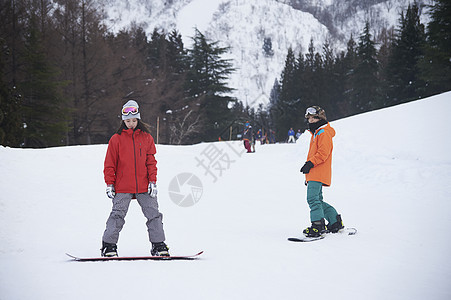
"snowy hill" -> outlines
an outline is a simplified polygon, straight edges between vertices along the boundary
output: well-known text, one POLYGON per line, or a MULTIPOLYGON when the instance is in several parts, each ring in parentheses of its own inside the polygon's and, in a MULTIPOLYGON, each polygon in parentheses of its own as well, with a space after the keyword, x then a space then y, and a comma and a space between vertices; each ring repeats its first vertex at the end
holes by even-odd
MULTIPOLYGON (((200 260, 159 262, 155 261, 80 263, 69 261, 64 252, 82 256, 98 256, 106 219, 111 209, 111 202, 105 195, 102 171, 106 145, 52 148, 39 150, 0 148, 0 300, 33 299, 37 300, 82 299, 298 299, 302 298, 365 299, 451 299, 451 261, 449 257, 451 243, 449 239, 451 174, 451 143, 448 138, 451 127, 448 118, 451 111, 451 92, 433 97, 332 122, 337 132, 334 142, 333 186, 324 189, 325 197, 342 214, 345 225, 359 228, 356 236, 331 235, 320 241, 307 244, 290 243, 285 238, 301 234, 302 229, 310 223, 303 176, 298 172, 305 160, 309 137, 305 133, 296 144, 258 145, 255 154, 242 153, 241 142, 204 143, 192 146, 157 146, 159 198, 168 244, 173 255, 205 251, 200 260), (184 185, 178 191, 174 186, 174 177, 189 172, 201 180, 202 190, 184 185), (193 194, 198 202, 187 207, 172 202, 170 193, 193 194), (213 167, 204 169, 199 162, 208 163, 207 154, 220 154, 213 167)), ((136 202, 132 202, 118 245, 119 255, 147 255, 150 250, 144 218, 136 202)))
MULTIPOLYGON (((157 27, 168 32, 176 28, 181 32, 186 47, 190 47, 194 31, 196 27, 210 39, 231 48, 230 56, 237 70, 231 77, 230 86, 236 89, 233 96, 252 107, 256 107, 260 104, 267 104, 275 79, 280 77, 289 46, 297 53, 301 51, 306 54, 311 37, 314 41, 316 51, 321 52, 324 42, 328 39, 335 50, 344 50, 351 35, 358 37, 362 32, 366 21, 370 22, 373 36, 378 34, 383 27, 397 27, 401 11, 405 11, 411 0, 341 1, 343 0, 305 0, 301 1, 289 0, 184 0, 158 1, 135 0, 98 0, 107 15, 107 24, 110 29, 116 32, 132 23, 141 25, 149 34, 157 27), (274 55, 265 55, 263 48, 265 39, 271 41, 274 55)), ((418 4, 430 4, 433 0, 419 0, 418 4)), ((427 21, 427 15, 423 12, 423 22, 427 21)))

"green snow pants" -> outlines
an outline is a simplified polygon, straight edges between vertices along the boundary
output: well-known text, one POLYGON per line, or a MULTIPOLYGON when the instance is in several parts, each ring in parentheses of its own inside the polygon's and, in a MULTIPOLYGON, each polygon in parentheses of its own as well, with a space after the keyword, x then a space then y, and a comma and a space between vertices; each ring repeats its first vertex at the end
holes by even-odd
POLYGON ((311 222, 318 221, 324 218, 331 224, 335 223, 337 220, 337 212, 334 207, 323 201, 322 188, 322 183, 315 181, 309 181, 307 187, 307 201, 310 208, 310 216, 311 222))

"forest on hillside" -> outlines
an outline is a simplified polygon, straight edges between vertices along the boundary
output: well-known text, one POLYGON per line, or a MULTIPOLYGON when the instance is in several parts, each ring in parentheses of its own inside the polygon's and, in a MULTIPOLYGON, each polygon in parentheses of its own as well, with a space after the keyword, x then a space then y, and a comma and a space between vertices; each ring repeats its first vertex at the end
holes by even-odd
POLYGON ((143 121, 149 124, 154 136, 158 133, 159 143, 174 144, 191 144, 203 141, 228 140, 241 132, 243 123, 249 121, 257 128, 275 131, 282 142, 289 127, 305 128, 303 116, 306 107, 313 105, 323 106, 332 120, 367 111, 418 99, 449 90, 451 86, 451 6, 448 1, 436 1, 432 7, 430 23, 421 25, 418 6, 414 3, 401 15, 398 28, 388 28, 375 37, 370 34, 370 23, 363 28, 360 36, 349 38, 347 50, 338 53, 327 43, 320 49, 315 49, 312 42, 307 53, 295 53, 288 51, 283 72, 276 81, 271 92, 271 104, 267 107, 260 106, 257 110, 242 105, 242 99, 231 98, 228 78, 235 70, 233 61, 223 58, 229 49, 219 46, 219 41, 211 41, 198 29, 192 38, 193 42, 190 48, 185 47, 178 31, 165 32, 157 28, 149 35, 136 24, 117 33, 110 32, 103 22, 105 17, 95 6, 92 0, 13 0, 0 1, 0 145, 14 147, 42 147, 106 143, 120 125, 120 107, 129 99, 138 100, 143 121))
POLYGON ((446 91, 451 90, 451 6, 450 1, 441 1, 431 8, 431 22, 426 26, 420 22, 420 14, 418 6, 414 3, 401 14, 398 28, 382 30, 376 38, 372 36, 369 22, 363 29, 360 36, 356 37, 351 36, 348 42, 346 51, 336 54, 327 42, 318 50, 314 48, 312 39, 307 53, 295 53, 289 48, 281 78, 275 82, 271 95, 271 102, 268 113, 274 123, 273 127, 278 129, 294 127, 305 128, 304 121, 299 118, 309 105, 319 105, 325 109, 329 120, 333 120, 360 113, 419 99, 446 91))

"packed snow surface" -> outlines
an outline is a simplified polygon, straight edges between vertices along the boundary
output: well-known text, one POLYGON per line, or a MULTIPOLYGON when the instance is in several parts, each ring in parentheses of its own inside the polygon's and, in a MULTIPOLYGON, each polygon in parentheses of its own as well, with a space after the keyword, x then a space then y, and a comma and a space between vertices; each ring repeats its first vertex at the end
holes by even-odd
MULTIPOLYGON (((198 261, 71 262, 64 252, 79 256, 98 256, 102 235, 112 202, 106 197, 102 171, 106 145, 68 147, 42 149, 15 149, 0 147, 0 300, 33 299, 37 300, 82 299, 283 299, 451 299, 451 258, 451 242, 449 238, 451 202, 451 148, 449 115, 451 111, 451 91, 437 96, 332 122, 337 134, 334 140, 333 181, 331 188, 324 188, 324 199, 337 208, 346 226, 358 228, 356 236, 330 235, 320 241, 305 244, 288 242, 288 237, 301 235, 302 229, 310 223, 303 176, 299 171, 305 160, 309 139, 307 132, 294 144, 257 145, 255 154, 243 153, 241 142, 204 143, 191 146, 157 145, 159 201, 170 251, 174 255, 194 254, 201 250, 205 251, 198 261), (174 192, 173 179, 183 173, 190 173, 201 181, 202 189, 186 184, 180 187, 179 194, 196 194, 197 203, 187 207, 174 203, 168 191, 174 192)), ((144 218, 137 203, 132 201, 118 245, 119 255, 148 255, 150 250, 144 218)))

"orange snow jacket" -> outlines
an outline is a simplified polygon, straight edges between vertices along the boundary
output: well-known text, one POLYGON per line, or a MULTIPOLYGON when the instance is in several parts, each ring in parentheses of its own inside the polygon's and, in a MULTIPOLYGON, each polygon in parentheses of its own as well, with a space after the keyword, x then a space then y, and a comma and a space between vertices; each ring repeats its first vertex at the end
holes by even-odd
POLYGON ((312 162, 314 166, 306 176, 306 181, 317 181, 323 183, 324 186, 331 186, 332 164, 332 156, 333 144, 332 139, 335 135, 335 131, 328 123, 319 128, 313 133, 310 141, 310 145, 307 160, 312 162))
POLYGON ((114 134, 109 142, 104 164, 104 177, 106 184, 113 184, 117 193, 147 193, 149 181, 156 182, 157 178, 157 162, 154 156, 156 153, 156 149, 153 138, 151 135, 138 129, 134 131, 131 129, 123 129, 121 134, 114 134))

